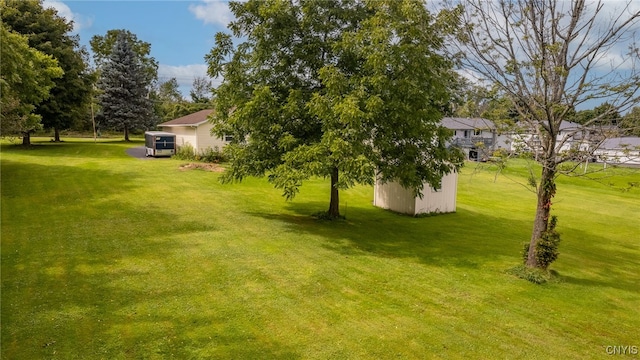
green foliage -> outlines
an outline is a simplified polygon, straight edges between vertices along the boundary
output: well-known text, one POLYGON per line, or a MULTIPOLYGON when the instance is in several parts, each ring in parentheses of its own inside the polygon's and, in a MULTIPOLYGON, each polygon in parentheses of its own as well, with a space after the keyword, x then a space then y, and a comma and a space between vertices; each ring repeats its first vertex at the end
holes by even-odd
POLYGON ((140 65, 144 74, 145 82, 149 84, 153 83, 157 78, 158 63, 154 58, 150 56, 151 48, 151 44, 138 39, 136 35, 125 29, 114 29, 109 31, 104 35, 96 35, 91 38, 90 43, 94 60, 98 69, 101 70, 105 65, 111 61, 111 55, 114 50, 119 38, 123 38, 129 45, 135 55, 136 60, 140 65))
POLYGON ((181 146, 177 149, 176 153, 173 157, 180 160, 199 161, 209 163, 218 163, 227 161, 223 151, 222 151, 216 146, 213 148, 209 147, 202 151, 197 154, 191 143, 186 144, 181 146))
POLYGON ((526 280, 535 284, 544 284, 548 282, 552 279, 552 273, 544 269, 538 268, 531 268, 524 265, 519 265, 509 270, 508 269, 507 273, 514 275, 522 279, 526 280))
POLYGON ((178 147, 174 156, 173 157, 177 159, 184 160, 189 160, 194 161, 196 158, 195 150, 191 144, 189 143, 188 143, 186 144, 178 147))
POLYGON ((118 130, 123 130, 125 140, 129 142, 129 131, 148 129, 155 126, 156 120, 153 110, 153 104, 147 96, 150 83, 145 74, 144 65, 135 53, 129 40, 124 33, 120 33, 108 58, 101 70, 98 86, 101 92, 98 97, 101 107, 98 118, 106 127, 118 130))
MULTIPOLYGON (((549 222, 547 230, 543 232, 541 238, 536 243, 535 258, 538 265, 537 269, 546 272, 548 268, 558 257, 559 253, 558 248, 560 241, 560 234, 556 231, 557 221, 557 216, 552 216, 549 222)), ((530 244, 526 243, 524 246, 522 254, 523 263, 527 263, 530 244)))
POLYGON ((216 163, 225 162, 226 158, 223 152, 219 148, 218 146, 214 146, 214 148, 208 147, 204 150, 197 156, 197 160, 209 163, 216 163))
POLYGON ((640 106, 635 106, 620 120, 619 127, 623 131, 624 135, 633 136, 640 136, 640 106))
POLYGON ((29 39, 29 45, 38 50, 53 57, 63 71, 63 75, 54 79, 55 85, 49 91, 49 96, 37 105, 34 112, 42 117, 42 123, 45 129, 55 129, 55 140, 59 141, 59 131, 70 128, 84 120, 88 111, 92 85, 95 79, 89 70, 87 62, 88 55, 86 51, 79 46, 79 37, 72 34, 73 27, 71 22, 58 15, 55 9, 49 8, 44 8, 40 1, 15 1, 11 0, 2 3, 0 11, 2 15, 2 22, 14 31, 24 35, 29 39))
POLYGON ((49 90, 55 86, 54 79, 63 76, 63 70, 58 66, 58 62, 51 56, 29 46, 27 37, 9 30, 3 21, 0 25, 0 37, 2 41, 2 61, 0 61, 0 85, 3 89, 0 93, 0 120, 2 136, 16 135, 23 136, 23 143, 29 146, 29 138, 31 133, 41 128, 41 115, 35 113, 38 104, 51 95, 49 90))
POLYGON ((543 232, 542 236, 536 243, 535 255, 537 263, 540 267, 545 270, 557 259, 559 254, 558 249, 560 238, 560 234, 556 231, 557 221, 557 216, 552 216, 549 222, 547 230, 543 232))
MULTIPOLYGON (((438 187, 442 176, 462 166, 462 157, 445 146, 449 133, 438 124, 451 101, 450 86, 455 80, 452 61, 442 55, 443 32, 450 31, 454 16, 435 18, 426 9, 423 2, 411 0, 376 1, 334 0, 299 2, 250 0, 229 3, 236 20, 229 25, 235 36, 244 40, 235 48, 230 34, 216 34, 216 45, 206 57, 211 77, 223 76, 224 81, 215 91, 217 116, 214 128, 217 135, 232 134, 235 140, 229 145, 230 166, 224 176, 224 181, 241 180, 247 176, 262 176, 268 173, 270 181, 289 199, 295 196, 303 182, 315 176, 332 177, 332 189, 344 190, 358 184, 372 184, 377 173, 385 180, 398 180, 402 185, 419 193, 425 182, 438 187)), ((333 202, 329 209, 339 208, 333 202)))

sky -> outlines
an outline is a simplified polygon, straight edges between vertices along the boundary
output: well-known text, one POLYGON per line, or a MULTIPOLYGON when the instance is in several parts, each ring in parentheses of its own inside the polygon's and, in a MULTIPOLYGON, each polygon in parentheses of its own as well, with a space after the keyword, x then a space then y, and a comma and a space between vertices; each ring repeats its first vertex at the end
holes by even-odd
POLYGON ((74 22, 74 33, 79 35, 81 44, 90 51, 89 42, 94 35, 104 35, 111 29, 126 29, 136 35, 138 39, 151 44, 151 56, 159 62, 158 79, 163 82, 175 77, 178 82, 182 95, 187 98, 195 77, 207 76, 207 68, 204 57, 214 47, 214 36, 217 32, 226 31, 226 26, 232 18, 226 2, 207 0, 153 0, 44 0, 44 6, 56 8, 58 15, 74 22))
MULTIPOLYGON (((151 43, 151 55, 159 62, 158 77, 160 81, 166 81, 176 77, 183 97, 188 98, 194 78, 207 76, 207 68, 204 57, 214 47, 214 35, 218 32, 227 31, 226 26, 233 18, 226 0, 44 0, 44 6, 56 8, 59 15, 74 22, 74 33, 79 35, 81 44, 90 51, 89 40, 95 35, 105 35, 109 29, 125 29, 135 34, 139 40, 151 43)), ((624 71, 628 65, 617 60, 623 52, 628 51, 629 45, 634 41, 640 42, 640 21, 630 32, 636 35, 625 36, 625 41, 615 44, 603 58, 605 67, 611 69, 612 64, 624 71)), ((627 1, 616 0, 603 0, 606 15, 608 9, 616 10, 627 1)), ((627 13, 640 11, 640 0, 633 0, 627 13)), ((463 73, 473 80, 474 75, 463 73)), ((214 86, 218 84, 218 80, 213 80, 214 86)))

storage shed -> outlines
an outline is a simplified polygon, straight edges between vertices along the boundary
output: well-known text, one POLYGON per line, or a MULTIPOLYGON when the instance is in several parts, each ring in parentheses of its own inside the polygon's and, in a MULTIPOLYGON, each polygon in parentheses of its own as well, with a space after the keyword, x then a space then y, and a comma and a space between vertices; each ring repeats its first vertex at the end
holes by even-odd
POLYGON ((443 177, 440 189, 435 189, 425 183, 424 185, 422 198, 414 195, 412 190, 403 188, 399 183, 393 182, 383 183, 376 181, 374 188, 374 206, 413 216, 421 214, 442 213, 450 213, 456 211, 456 205, 458 174, 454 172, 443 177))
POLYGON ((208 148, 221 150, 231 139, 227 137, 223 138, 216 137, 211 134, 212 124, 208 121, 208 117, 215 111, 211 109, 206 109, 178 118, 162 123, 158 125, 163 131, 175 134, 176 138, 176 143, 178 148, 185 145, 190 144, 196 153, 204 153, 208 148))

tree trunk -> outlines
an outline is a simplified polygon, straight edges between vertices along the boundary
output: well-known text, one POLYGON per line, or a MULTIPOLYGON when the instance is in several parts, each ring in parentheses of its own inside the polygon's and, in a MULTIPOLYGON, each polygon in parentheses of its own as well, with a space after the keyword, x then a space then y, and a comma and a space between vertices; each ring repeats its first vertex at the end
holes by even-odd
POLYGON ((555 179, 556 171, 556 166, 554 156, 543 163, 543 167, 542 174, 537 194, 537 205, 532 234, 530 242, 526 264, 527 267, 540 267, 535 257, 535 249, 538 241, 542 236, 543 233, 547 230, 550 216, 552 201, 556 191, 555 179))
POLYGON ((31 145, 30 138, 30 132, 25 132, 23 133, 22 144, 24 146, 29 146, 31 145))
POLYGON ((56 127, 54 127, 54 142, 61 142, 60 137, 60 130, 56 127))
POLYGON ((126 142, 130 141, 129 136, 129 131, 128 126, 125 125, 124 130, 124 137, 126 142))
POLYGON ((339 192, 337 187, 338 177, 338 167, 333 167, 331 175, 331 195, 330 204, 328 212, 328 216, 333 219, 333 218, 337 218, 340 216, 339 211, 339 192))

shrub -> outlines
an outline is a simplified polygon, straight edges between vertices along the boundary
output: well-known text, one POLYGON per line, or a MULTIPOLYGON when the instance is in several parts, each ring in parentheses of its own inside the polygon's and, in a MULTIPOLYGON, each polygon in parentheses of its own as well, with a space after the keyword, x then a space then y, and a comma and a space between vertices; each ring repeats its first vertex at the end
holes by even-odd
POLYGON ((181 160, 189 160, 191 161, 196 160, 195 152, 193 146, 188 143, 179 147, 178 148, 174 157, 181 160))
POLYGON ((224 155, 222 151, 221 152, 217 145, 213 149, 209 147, 199 154, 199 160, 205 162, 212 163, 216 163, 223 162, 226 160, 224 155))
POLYGON ((558 247, 560 240, 560 234, 555 229, 557 225, 557 216, 552 216, 547 230, 543 233, 541 238, 537 241, 535 252, 536 261, 541 268, 545 270, 556 260, 559 254, 558 247))

